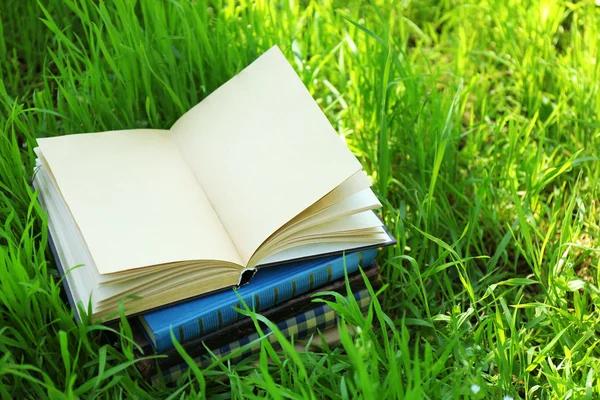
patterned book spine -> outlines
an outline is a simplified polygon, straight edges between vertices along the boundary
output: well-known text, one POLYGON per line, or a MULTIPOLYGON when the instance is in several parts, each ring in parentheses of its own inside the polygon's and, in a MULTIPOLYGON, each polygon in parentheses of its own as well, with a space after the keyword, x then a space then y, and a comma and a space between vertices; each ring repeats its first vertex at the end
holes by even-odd
MULTIPOLYGON (((337 315, 333 309, 327 304, 323 304, 310 310, 280 322, 276 324, 278 328, 286 338, 304 339, 314 334, 318 331, 323 331, 336 325, 337 323, 337 315)), ((228 361, 233 363, 252 355, 260 351, 260 334, 257 331, 241 339, 232 342, 217 349, 211 351, 217 358, 225 357, 251 343, 257 341, 242 353, 232 358, 228 361)), ((152 383, 156 385, 162 380, 166 383, 174 382, 187 370, 188 364, 184 362, 160 372, 151 378, 152 383)), ((365 289, 353 294, 362 312, 364 312, 368 309, 371 299, 369 291, 365 289)), ((214 360, 211 356, 206 354, 193 359, 194 363, 201 367, 205 367, 211 364, 214 360)), ((271 331, 265 328, 264 332, 265 336, 263 340, 267 340, 272 344, 276 346, 278 343, 275 335, 268 335, 271 331)))
MULTIPOLYGON (((274 281, 269 284, 242 296, 245 303, 252 309, 261 311, 334 281, 344 276, 344 262, 348 275, 356 271, 359 265, 366 267, 372 264, 377 253, 375 249, 348 254, 344 257, 339 257, 328 263, 324 263, 307 272, 302 270, 281 282, 274 281)), ((234 307, 243 308, 241 303, 237 297, 219 306, 217 309, 204 314, 200 312, 195 316, 154 333, 157 352, 163 352, 173 347, 170 334, 171 328, 179 342, 183 343, 227 326, 239 320, 242 316, 234 310, 234 307)))

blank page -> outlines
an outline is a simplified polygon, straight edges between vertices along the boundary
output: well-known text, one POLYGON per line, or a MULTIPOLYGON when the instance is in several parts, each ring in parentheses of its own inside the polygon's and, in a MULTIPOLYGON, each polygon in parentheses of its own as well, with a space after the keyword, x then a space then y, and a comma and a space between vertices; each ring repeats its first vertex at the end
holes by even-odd
POLYGON ((171 140, 169 131, 151 130, 130 130, 65 136, 38 140, 43 158, 81 232, 99 273, 108 274, 158 264, 189 260, 220 260, 241 264, 240 259, 232 243, 189 167, 184 161, 178 148, 171 140))
POLYGON ((243 260, 247 262, 259 246, 275 231, 361 169, 361 165, 341 140, 301 81, 278 48, 273 47, 243 71, 222 86, 178 120, 172 128, 174 141, 178 144, 186 160, 191 167, 243 260))

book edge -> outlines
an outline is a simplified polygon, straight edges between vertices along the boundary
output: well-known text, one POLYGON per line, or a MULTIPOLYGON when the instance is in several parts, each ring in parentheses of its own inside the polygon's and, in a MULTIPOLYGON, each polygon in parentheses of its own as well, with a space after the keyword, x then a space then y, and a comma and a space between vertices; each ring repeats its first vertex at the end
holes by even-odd
MULTIPOLYGON (((145 318, 146 311, 137 318, 148 331, 144 330, 147 337, 154 345, 155 350, 161 352, 168 350, 173 346, 170 337, 171 330, 180 342, 184 332, 190 332, 188 326, 195 323, 200 318, 207 319, 224 309, 234 306, 236 299, 229 299, 224 301, 222 306, 215 307, 200 317, 198 314, 175 321, 170 322, 168 326, 164 326, 158 329, 151 329, 150 323, 145 318)), ((336 271, 339 276, 335 279, 329 280, 318 286, 320 287, 329 284, 344 277, 344 269, 348 269, 350 274, 358 271, 359 266, 370 266, 374 263, 377 253, 375 252, 366 259, 364 264, 363 259, 362 251, 357 251, 347 255, 352 256, 356 255, 356 260, 351 262, 349 267, 346 260, 339 260, 343 257, 347 259, 346 255, 334 259, 327 263, 320 263, 310 268, 310 272, 303 270, 298 271, 286 279, 293 281, 298 281, 311 273, 315 273, 320 270, 333 263, 341 261, 341 264, 336 267, 336 271)), ((296 294, 297 296, 309 292, 314 289, 309 288, 296 294)), ((264 289, 257 289, 257 292, 265 293, 269 290, 266 286, 264 289)), ((253 292, 243 296, 251 298, 258 294, 253 292)), ((218 329, 213 327, 205 332, 207 334, 218 329)), ((257 312, 265 310, 267 308, 259 308, 257 312)), ((164 307, 175 306, 172 304, 164 307)), ((283 303, 279 302, 274 305, 283 303)))

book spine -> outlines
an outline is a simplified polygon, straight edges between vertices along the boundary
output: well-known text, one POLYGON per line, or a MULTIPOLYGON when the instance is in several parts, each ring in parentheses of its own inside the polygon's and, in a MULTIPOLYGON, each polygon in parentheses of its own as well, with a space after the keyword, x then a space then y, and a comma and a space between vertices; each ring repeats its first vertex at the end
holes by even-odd
MULTIPOLYGON (((344 276, 344 263, 348 274, 352 273, 358 270, 359 265, 364 267, 371 266, 377 253, 376 249, 352 253, 323 264, 313 269, 308 274, 304 271, 296 274, 283 282, 273 284, 255 291, 242 297, 248 307, 258 312, 320 287, 344 276)), ((183 343, 227 326, 244 317, 233 308, 244 308, 239 299, 224 304, 216 310, 196 318, 183 321, 178 324, 154 333, 156 341, 156 348, 157 352, 163 352, 173 347, 170 332, 172 330, 179 343, 183 343)))
MULTIPOLYGON (((239 339, 252 333, 256 330, 254 323, 250 318, 245 318, 224 328, 191 340, 183 345, 184 349, 190 357, 194 358, 209 352, 207 349, 216 349, 234 340, 239 339)), ((341 278, 322 287, 265 310, 261 314, 271 321, 277 322, 294 315, 302 313, 314 308, 316 304, 313 300, 316 293, 320 291, 336 292, 346 296, 346 280, 341 278)), ((180 356, 177 350, 172 348, 160 354, 167 357, 156 360, 143 360, 136 364, 146 377, 154 376, 157 367, 164 370, 180 363, 180 356)), ((365 269, 365 276, 372 286, 374 291, 379 290, 382 285, 379 269, 376 265, 365 269)), ((350 294, 365 289, 365 281, 362 275, 358 272, 348 276, 348 282, 350 286, 350 294)), ((334 296, 322 296, 323 299, 334 300, 334 296)), ((145 351, 141 351, 139 356, 146 353, 145 351)))
MULTIPOLYGON (((303 313, 298 314, 291 318, 278 322, 277 327, 286 338, 304 339, 319 331, 323 331, 337 325, 337 314, 329 305, 323 304, 303 313)), ((260 334, 256 332, 212 351, 217 358, 222 358, 254 342, 250 347, 246 348, 242 354, 227 361, 233 363, 259 352, 261 347, 260 334)), ((166 384, 176 381, 190 366, 182 361, 181 363, 156 374, 151 379, 152 383, 156 385, 162 381, 166 384)), ((369 291, 365 289, 353 294, 363 314, 368 309, 371 299, 369 291)), ((199 367, 206 367, 214 361, 211 355, 206 354, 192 359, 199 367)), ((265 328, 266 339, 277 348, 279 344, 275 335, 267 335, 271 331, 265 328)))

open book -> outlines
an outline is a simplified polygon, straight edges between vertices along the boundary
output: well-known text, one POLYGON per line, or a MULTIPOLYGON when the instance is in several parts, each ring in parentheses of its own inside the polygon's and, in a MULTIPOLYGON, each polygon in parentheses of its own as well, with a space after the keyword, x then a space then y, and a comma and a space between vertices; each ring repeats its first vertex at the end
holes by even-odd
POLYGON ((142 298, 126 298, 126 313, 136 313, 194 296, 239 284, 248 272, 264 265, 360 248, 384 245, 394 242, 372 210, 381 206, 370 188, 370 182, 358 161, 341 140, 278 48, 273 47, 245 69, 185 114, 168 130, 143 129, 72 135, 38 139, 38 166, 33 183, 49 216, 49 229, 62 266, 69 271, 66 277, 73 299, 86 305, 91 301, 94 318, 113 319, 120 302, 128 295, 142 298))

